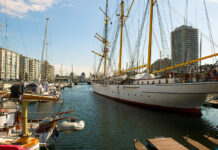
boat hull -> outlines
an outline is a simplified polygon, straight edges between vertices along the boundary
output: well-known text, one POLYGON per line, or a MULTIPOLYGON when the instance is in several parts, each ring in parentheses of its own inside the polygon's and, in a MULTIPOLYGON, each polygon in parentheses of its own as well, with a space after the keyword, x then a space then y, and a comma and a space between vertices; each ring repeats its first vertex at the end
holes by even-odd
POLYGON ((165 84, 161 84, 139 85, 108 85, 96 83, 92 83, 93 92, 98 94, 104 96, 117 100, 133 104, 150 107, 170 110, 200 114, 200 106, 206 102, 208 94, 213 93, 218 93, 218 83, 214 83, 185 83, 165 84))

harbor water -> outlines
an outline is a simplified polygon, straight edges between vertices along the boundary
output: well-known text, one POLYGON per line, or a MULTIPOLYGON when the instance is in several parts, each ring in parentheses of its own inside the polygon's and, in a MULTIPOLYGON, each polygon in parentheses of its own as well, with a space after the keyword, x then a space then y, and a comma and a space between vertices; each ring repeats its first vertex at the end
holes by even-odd
POLYGON ((213 150, 213 144, 202 136, 206 134, 216 137, 218 132, 218 109, 203 107, 202 105, 202 116, 196 116, 181 114, 173 112, 169 112, 153 110, 118 102, 93 93, 91 85, 78 85, 73 88, 65 88, 62 92, 63 101, 55 102, 48 102, 29 104, 30 118, 41 118, 63 111, 74 110, 74 116, 79 118, 77 120, 85 120, 86 125, 83 131, 74 131, 69 133, 65 132, 61 132, 56 140, 48 149, 61 150, 102 150, 102 149, 107 150, 125 150, 134 149, 133 139, 138 138, 142 143, 146 144, 146 139, 158 137, 171 137, 187 147, 189 146, 182 137, 187 136, 198 141, 213 150))

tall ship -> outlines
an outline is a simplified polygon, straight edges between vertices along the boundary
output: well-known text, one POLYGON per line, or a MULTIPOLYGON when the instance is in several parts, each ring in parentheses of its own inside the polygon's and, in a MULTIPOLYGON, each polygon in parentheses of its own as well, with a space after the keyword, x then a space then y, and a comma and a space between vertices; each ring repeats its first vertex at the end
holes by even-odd
MULTIPOLYGON (((137 64, 136 66, 130 65, 125 69, 122 68, 123 40, 123 30, 126 29, 126 21, 131 11, 134 1, 130 4, 127 14, 124 14, 124 1, 122 0, 120 4, 121 8, 119 12, 119 22, 116 34, 112 44, 108 40, 108 25, 111 19, 108 15, 108 0, 106 0, 106 11, 101 10, 105 16, 104 37, 96 33, 96 38, 104 43, 103 54, 91 51, 101 57, 99 66, 92 76, 92 84, 93 92, 95 93, 115 100, 148 107, 157 108, 176 111, 197 114, 201 114, 200 106, 205 103, 209 95, 218 93, 218 83, 215 76, 209 75, 212 73, 216 74, 216 71, 206 73, 199 70, 199 62, 207 59, 216 57, 218 53, 214 53, 208 56, 202 57, 197 57, 175 64, 170 63, 169 66, 156 69, 152 68, 151 63, 152 43, 152 39, 156 39, 153 27, 154 6, 157 11, 158 20, 161 18, 159 14, 158 0, 151 0, 147 1, 146 9, 143 18, 145 23, 145 19, 149 20, 148 31, 148 37, 147 62, 141 65, 137 64), (117 37, 120 36, 120 40, 118 69, 113 72, 109 71, 109 69, 112 63, 112 56, 115 54, 108 54, 110 48, 110 52, 113 53, 115 40, 119 38, 117 37), (104 61, 104 68, 103 73, 100 73, 99 69, 104 61), (185 69, 188 65, 190 72, 187 73, 185 69), (195 67, 197 68, 195 72, 190 71, 195 67), (149 18, 146 18, 146 13, 149 18)), ((164 37, 163 30, 160 30, 162 45, 164 40, 162 37, 164 37)), ((138 37, 142 37, 142 31, 143 27, 140 27, 138 37)), ((187 30, 192 27, 187 26, 187 19, 185 19, 185 27, 187 30)), ((160 29, 163 23, 159 20, 160 29)), ((206 5, 204 0, 205 11, 206 9, 206 5)), ((175 38, 171 34, 171 38, 175 38)), ((137 52, 135 55, 139 55, 137 52)))

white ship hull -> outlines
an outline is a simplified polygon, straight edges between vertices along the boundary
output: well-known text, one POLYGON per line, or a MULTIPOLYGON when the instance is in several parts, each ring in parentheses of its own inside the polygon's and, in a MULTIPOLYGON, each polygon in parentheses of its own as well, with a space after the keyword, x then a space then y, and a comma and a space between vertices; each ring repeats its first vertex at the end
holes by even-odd
POLYGON ((93 92, 108 97, 112 98, 117 100, 140 105, 160 108, 172 110, 179 111, 195 113, 200 113, 200 106, 205 103, 207 98, 208 94, 214 93, 218 93, 218 82, 209 82, 187 83, 182 83, 162 84, 158 84, 136 85, 109 85, 92 82, 93 92))

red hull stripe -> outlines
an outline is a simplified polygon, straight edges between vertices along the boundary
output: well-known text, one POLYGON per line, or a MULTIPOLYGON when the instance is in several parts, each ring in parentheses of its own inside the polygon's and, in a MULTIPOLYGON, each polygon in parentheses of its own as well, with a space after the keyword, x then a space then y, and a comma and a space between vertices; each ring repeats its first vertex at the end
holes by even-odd
POLYGON ((179 108, 169 107, 157 105, 148 104, 136 102, 131 101, 123 99, 118 98, 105 95, 101 94, 97 92, 93 91, 95 93, 102 96, 117 100, 127 103, 128 103, 140 106, 154 108, 158 109, 167 110, 179 112, 188 113, 199 115, 201 115, 201 111, 200 108, 189 108, 191 109, 185 108, 179 108))

